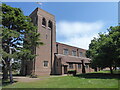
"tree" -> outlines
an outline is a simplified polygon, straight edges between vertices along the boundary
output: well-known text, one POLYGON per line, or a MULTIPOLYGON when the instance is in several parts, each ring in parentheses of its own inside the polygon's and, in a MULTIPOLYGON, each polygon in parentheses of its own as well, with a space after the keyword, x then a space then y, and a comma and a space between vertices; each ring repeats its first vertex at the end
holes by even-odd
POLYGON ((2 4, 2 28, 2 37, 1 35, 2 41, 2 50, 1 48, 2 56, 3 72, 3 79, 8 79, 8 70, 9 72, 10 80, 11 84, 13 81, 12 74, 12 70, 11 59, 13 58, 17 60, 17 59, 24 60, 33 60, 35 57, 36 56, 34 52, 33 53, 33 49, 35 49, 35 47, 44 43, 40 42, 40 38, 39 40, 40 35, 41 34, 37 33, 37 27, 33 25, 30 18, 28 16, 24 16, 23 12, 18 8, 14 8, 9 6, 5 4, 2 4))
POLYGON ((91 64, 93 68, 99 67, 100 68, 104 68, 109 67, 112 74, 113 72, 112 67, 117 66, 118 66, 118 63, 120 63, 120 43, 119 45, 120 41, 120 27, 118 26, 114 27, 110 27, 110 29, 108 29, 108 34, 99 33, 99 37, 98 38, 94 38, 91 42, 91 44, 89 46, 89 50, 88 50, 86 55, 88 55, 86 56, 92 59, 91 64))
POLYGON ((21 60, 14 60, 12 63, 12 71, 17 72, 17 74, 19 74, 21 66, 21 60))
POLYGON ((116 47, 114 47, 115 49, 115 53, 114 51, 115 55, 114 53, 115 63, 114 61, 115 65, 116 68, 116 66, 120 67, 120 26, 115 26, 117 27, 110 27, 109 32, 109 36, 112 38, 114 46, 116 47))

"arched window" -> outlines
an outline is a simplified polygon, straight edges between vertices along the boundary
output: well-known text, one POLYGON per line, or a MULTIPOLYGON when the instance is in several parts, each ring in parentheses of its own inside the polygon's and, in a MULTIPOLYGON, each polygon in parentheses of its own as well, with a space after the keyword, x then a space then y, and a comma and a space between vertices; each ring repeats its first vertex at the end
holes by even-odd
POLYGON ((49 20, 48 24, 48 28, 52 29, 53 26, 51 21, 49 20))
POLYGON ((44 17, 42 20, 42 25, 45 26, 46 26, 46 19, 44 17))

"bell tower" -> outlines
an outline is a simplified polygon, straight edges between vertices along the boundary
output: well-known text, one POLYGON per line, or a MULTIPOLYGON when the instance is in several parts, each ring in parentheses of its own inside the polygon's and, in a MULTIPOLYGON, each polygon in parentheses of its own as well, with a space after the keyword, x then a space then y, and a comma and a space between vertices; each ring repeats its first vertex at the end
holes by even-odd
POLYGON ((33 64, 33 68, 32 72, 33 72, 37 75, 49 75, 54 73, 54 68, 53 64, 54 60, 54 53, 56 53, 56 24, 54 15, 51 14, 39 8, 36 8, 30 15, 30 17, 35 25, 38 27, 38 31, 36 31, 40 33, 40 40, 45 44, 43 45, 38 46, 40 47, 36 47, 35 53, 37 54, 36 59, 35 59, 33 64))

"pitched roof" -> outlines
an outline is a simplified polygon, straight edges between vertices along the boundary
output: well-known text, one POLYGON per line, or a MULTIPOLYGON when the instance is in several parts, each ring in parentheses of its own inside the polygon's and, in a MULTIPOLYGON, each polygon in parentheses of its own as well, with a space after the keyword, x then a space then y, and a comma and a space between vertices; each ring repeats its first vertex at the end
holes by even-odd
POLYGON ((68 63, 82 63, 81 60, 83 60, 85 64, 86 63, 90 63, 90 61, 91 59, 83 57, 72 56, 68 55, 58 54, 56 54, 57 59, 60 59, 62 64, 64 65, 65 64, 66 65, 68 63))

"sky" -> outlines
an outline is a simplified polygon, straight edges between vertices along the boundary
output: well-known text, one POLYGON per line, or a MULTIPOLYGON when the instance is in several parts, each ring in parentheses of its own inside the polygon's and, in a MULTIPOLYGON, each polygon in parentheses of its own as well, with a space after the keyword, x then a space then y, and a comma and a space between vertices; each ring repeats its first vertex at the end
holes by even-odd
POLYGON ((118 11, 118 17, 119 15, 118 19, 119 27, 120 25, 120 2, 119 0, 118 11))
POLYGON ((118 24, 118 3, 116 2, 42 2, 42 5, 38 4, 35 2, 6 2, 6 4, 11 6, 14 7, 21 8, 24 13, 24 14, 28 16, 35 8, 39 7, 48 12, 54 15, 56 20, 56 38, 57 42, 59 42, 70 45, 78 47, 85 49, 88 49, 90 43, 93 38, 93 37, 97 37, 98 33, 101 32, 107 32, 107 29, 111 26, 117 26, 118 24))

